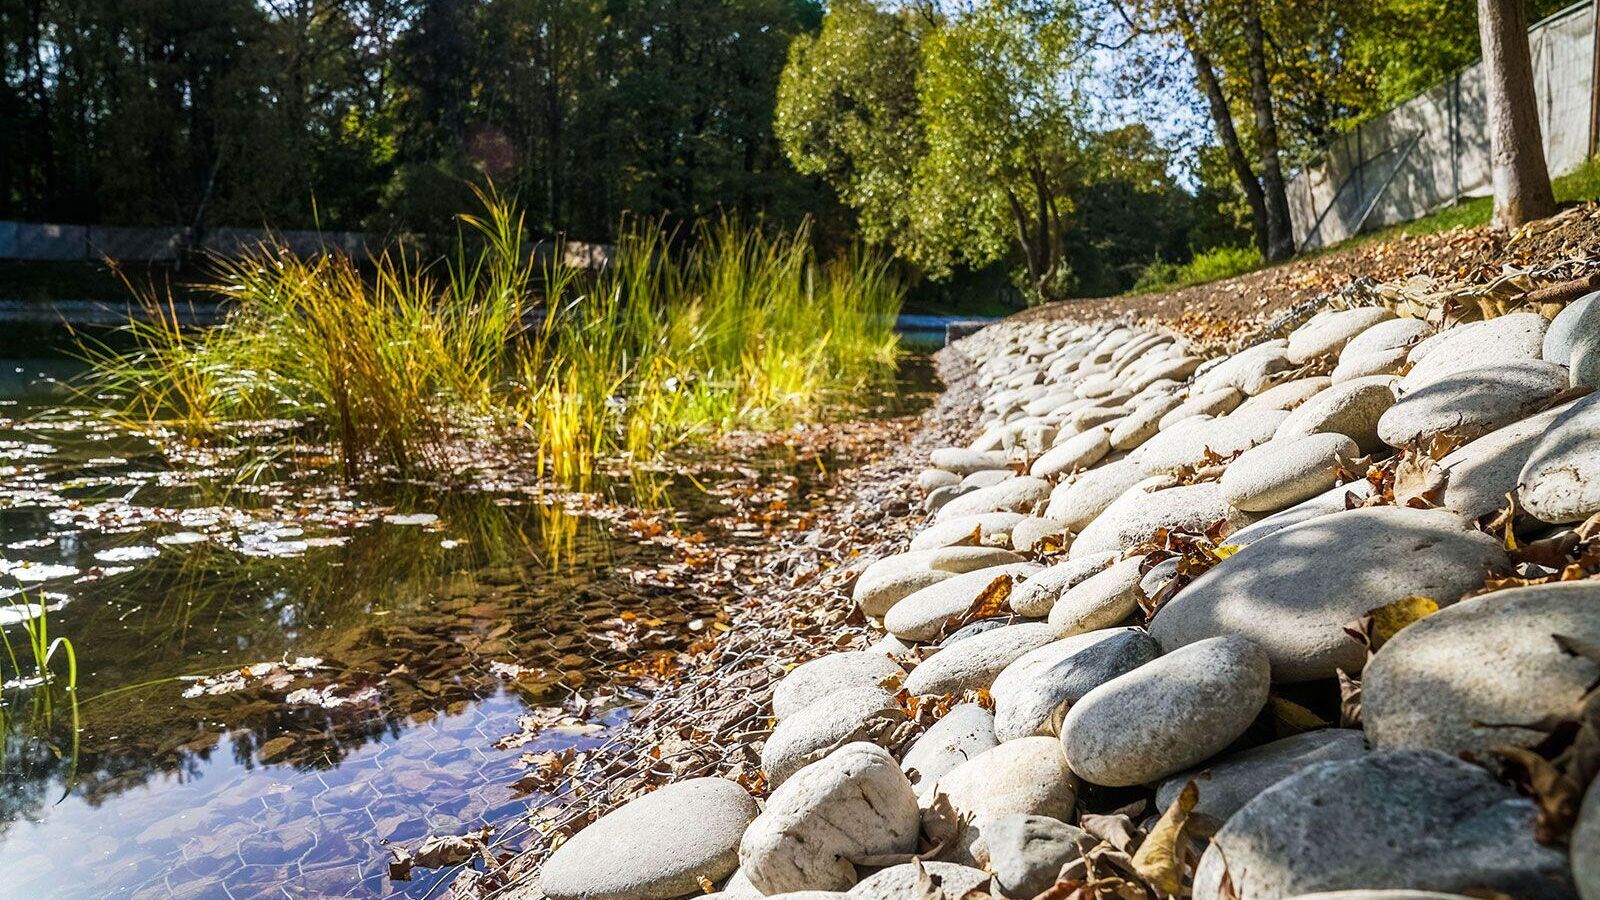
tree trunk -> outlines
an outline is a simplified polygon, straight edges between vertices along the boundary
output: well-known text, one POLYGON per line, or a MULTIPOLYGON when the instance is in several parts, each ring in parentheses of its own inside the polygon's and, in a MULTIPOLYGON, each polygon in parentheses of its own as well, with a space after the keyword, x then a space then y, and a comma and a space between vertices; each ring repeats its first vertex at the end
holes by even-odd
POLYGON ((1543 150, 1534 87, 1526 18, 1522 0, 1478 0, 1478 14, 1490 125, 1492 176, 1495 201, 1494 223, 1497 228, 1513 227, 1555 214, 1555 203, 1543 150))
POLYGON ((1265 52, 1265 37, 1257 4, 1251 1, 1246 8, 1244 27, 1256 142, 1260 159, 1262 188, 1265 200, 1268 247, 1265 255, 1268 260, 1282 260, 1294 255, 1295 249, 1292 227, 1280 159, 1280 150, 1265 52))
POLYGON ((1218 137, 1251 210, 1254 235, 1258 249, 1265 258, 1269 250, 1266 205, 1260 182, 1252 168, 1241 144, 1230 108, 1224 95, 1211 58, 1203 49, 1192 18, 1184 4, 1179 2, 1174 7, 1182 38, 1196 71, 1198 80, 1207 100, 1211 117, 1218 137))

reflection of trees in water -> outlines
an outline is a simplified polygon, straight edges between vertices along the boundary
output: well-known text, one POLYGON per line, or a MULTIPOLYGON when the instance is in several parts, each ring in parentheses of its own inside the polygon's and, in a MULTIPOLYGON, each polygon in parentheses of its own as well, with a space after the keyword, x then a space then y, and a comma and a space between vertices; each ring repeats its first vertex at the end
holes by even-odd
MULTIPOLYGON (((332 768, 376 739, 394 740, 411 724, 492 696, 505 683, 486 667, 491 659, 549 666, 553 688, 572 667, 564 649, 540 647, 586 620, 614 615, 620 608, 609 601, 625 595, 625 584, 612 595, 592 590, 597 571, 607 571, 615 557, 604 524, 574 520, 537 503, 505 506, 484 495, 461 495, 395 505, 438 513, 445 530, 377 525, 351 530, 348 543, 293 558, 251 558, 203 543, 164 554, 134 572, 93 585, 62 612, 62 624, 94 658, 85 668, 82 745, 74 790, 93 806, 158 777, 200 778, 214 753, 226 751, 241 768, 257 767, 262 746, 283 735, 295 738, 293 748, 273 753, 270 762, 304 770, 332 768), (184 700, 179 674, 209 674, 286 655, 319 655, 327 668, 273 692, 253 687, 236 692, 184 700), (325 708, 281 702, 287 690, 333 687, 343 696, 370 685, 380 687, 381 703, 325 708), (541 531, 559 521, 572 564, 555 573, 542 568, 535 547, 541 531), (95 700, 97 694, 152 681, 156 684, 95 700), (463 542, 452 549, 440 545, 445 537, 463 542)), ((29 754, 25 765, 7 765, 5 823, 26 815, 65 788, 72 762, 20 733, 8 737, 29 754)))

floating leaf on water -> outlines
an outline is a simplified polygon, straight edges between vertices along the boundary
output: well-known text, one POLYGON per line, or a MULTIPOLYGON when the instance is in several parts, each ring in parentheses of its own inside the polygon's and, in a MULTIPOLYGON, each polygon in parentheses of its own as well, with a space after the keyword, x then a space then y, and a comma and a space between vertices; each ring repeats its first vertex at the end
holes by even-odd
POLYGON ((8 575, 22 583, 40 583, 75 576, 81 572, 74 566, 28 561, 13 561, 0 558, 0 574, 8 575))
POLYGON ((425 526, 436 523, 439 518, 436 514, 428 513, 413 513, 411 514, 391 514, 383 516, 383 521, 388 524, 395 525, 425 526))
POLYGON ((95 553, 95 559, 106 562, 128 562, 148 559, 158 556, 160 551, 156 547, 145 545, 130 545, 102 550, 95 553))
POLYGON ((210 539, 202 533, 191 531, 184 531, 160 536, 155 539, 156 543, 166 546, 181 546, 206 542, 210 539))

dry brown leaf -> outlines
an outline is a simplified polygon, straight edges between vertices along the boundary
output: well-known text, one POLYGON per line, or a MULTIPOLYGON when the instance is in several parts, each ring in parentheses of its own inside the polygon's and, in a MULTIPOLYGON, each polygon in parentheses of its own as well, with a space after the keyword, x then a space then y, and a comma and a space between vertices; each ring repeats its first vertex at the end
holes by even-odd
POLYGON ((989 583, 974 599, 967 609, 961 613, 946 619, 942 627, 942 632, 948 634, 974 621, 1006 615, 1010 612, 1006 604, 1014 583, 1013 577, 1008 574, 999 576, 989 583))
POLYGON ((1340 692, 1340 728, 1360 728, 1362 722, 1361 699, 1361 682, 1341 669, 1337 673, 1340 692))
POLYGON ((1139 847, 1132 860, 1133 868, 1159 893, 1168 896, 1177 896, 1183 891, 1184 871, 1184 830, 1189 816, 1198 800, 1198 787, 1192 779, 1184 786, 1177 799, 1160 818, 1139 847))

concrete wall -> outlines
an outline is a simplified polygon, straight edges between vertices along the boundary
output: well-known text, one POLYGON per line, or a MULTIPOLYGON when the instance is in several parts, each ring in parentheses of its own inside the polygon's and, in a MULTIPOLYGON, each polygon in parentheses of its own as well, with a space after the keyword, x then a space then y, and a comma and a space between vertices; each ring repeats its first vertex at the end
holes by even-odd
MULTIPOLYGON (((1296 242, 1303 250, 1329 245, 1361 232, 1416 219, 1465 198, 1491 194, 1487 103, 1480 63, 1348 133, 1328 147, 1322 161, 1295 174, 1287 188, 1296 242)), ((1531 27, 1529 35, 1546 160, 1553 177, 1573 171, 1587 158, 1593 55, 1594 7, 1587 0, 1531 27)))

